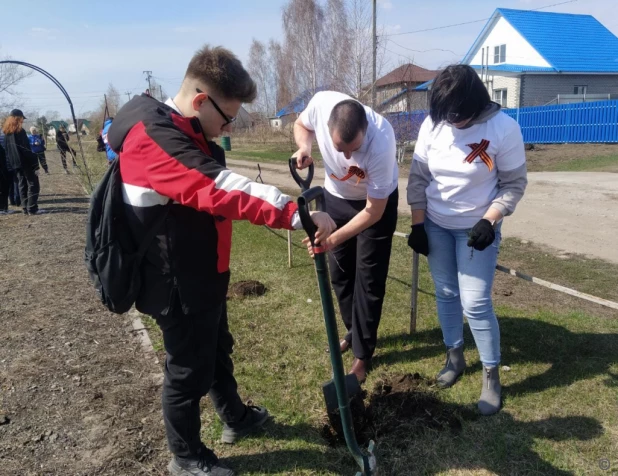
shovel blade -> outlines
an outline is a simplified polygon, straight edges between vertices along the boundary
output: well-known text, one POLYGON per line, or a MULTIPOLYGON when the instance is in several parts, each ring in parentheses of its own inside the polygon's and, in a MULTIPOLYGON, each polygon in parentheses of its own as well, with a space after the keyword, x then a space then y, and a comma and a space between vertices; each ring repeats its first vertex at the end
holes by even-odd
MULTIPOLYGON (((331 414, 339 409, 336 387, 333 380, 329 380, 322 385, 323 392, 327 410, 328 413, 331 414)), ((348 400, 361 392, 361 387, 356 376, 353 374, 347 374, 345 377, 345 384, 347 392, 347 396, 348 400)))

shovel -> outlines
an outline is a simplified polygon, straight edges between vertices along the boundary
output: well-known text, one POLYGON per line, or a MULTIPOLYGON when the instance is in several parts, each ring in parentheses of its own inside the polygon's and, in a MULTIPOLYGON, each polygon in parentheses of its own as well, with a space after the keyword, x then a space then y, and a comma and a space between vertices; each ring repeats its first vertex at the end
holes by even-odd
MULTIPOLYGON (((299 175, 298 171, 296 158, 289 158, 289 166, 291 174, 303 193, 310 189, 312 180, 314 175, 314 163, 310 164, 307 175, 304 179, 299 175)), ((325 382, 322 386, 323 392, 328 414, 331 415, 336 412, 339 406, 335 384, 333 380, 325 382)), ((345 378, 348 398, 351 398, 360 393, 361 388, 356 376, 352 374, 347 374, 345 378)), ((316 199, 317 204, 323 208, 317 208, 323 212, 325 208, 323 195, 316 199)), ((339 344, 337 344, 335 352, 340 354, 339 344)), ((329 344, 331 356, 333 354, 333 348, 329 344)), ((335 330, 334 335, 338 336, 335 320, 335 330)), ((312 209, 308 200, 307 203, 308 210, 312 209)), ((328 272, 326 267, 326 278, 328 281, 328 272)), ((334 309, 332 313, 334 317, 334 309)), ((303 163, 305 159, 303 156, 303 163)))
MULTIPOLYGON (((315 265, 320 293, 334 379, 323 384, 323 391, 329 415, 338 409, 345 439, 348 448, 363 473, 356 473, 368 476, 376 476, 376 459, 374 453, 374 442, 370 441, 367 454, 361 450, 356 439, 350 407, 350 397, 360 392, 360 386, 355 374, 345 375, 342 356, 339 347, 336 317, 332 297, 327 263, 324 249, 315 244, 315 234, 317 229, 310 216, 309 204, 315 200, 318 211, 325 211, 324 190, 320 187, 313 187, 303 192, 297 200, 300 220, 313 248, 315 265)), ((291 174, 295 175, 295 167, 291 174)))
MULTIPOLYGON (((297 162, 296 158, 289 158, 289 166, 291 174, 294 179, 301 189, 302 193, 306 191, 311 187, 311 183, 314 175, 314 165, 312 162, 309 166, 307 177, 303 179, 299 174, 297 170, 297 162)), ((305 158, 304 156, 302 160, 304 162, 305 158)))

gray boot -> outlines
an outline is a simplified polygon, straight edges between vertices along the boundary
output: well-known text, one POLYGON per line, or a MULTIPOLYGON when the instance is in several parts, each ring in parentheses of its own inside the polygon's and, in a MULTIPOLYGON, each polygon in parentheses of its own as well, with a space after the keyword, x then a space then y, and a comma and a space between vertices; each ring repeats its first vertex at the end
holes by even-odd
POLYGON ((438 387, 443 388, 451 387, 463 373, 466 367, 466 364, 463 351, 463 346, 447 349, 447 353, 445 366, 438 374, 436 378, 438 387))
POLYGON ((482 392, 478 404, 478 408, 481 414, 486 416, 494 414, 498 412, 501 406, 501 387, 498 367, 486 368, 488 367, 483 367, 483 383, 482 392))

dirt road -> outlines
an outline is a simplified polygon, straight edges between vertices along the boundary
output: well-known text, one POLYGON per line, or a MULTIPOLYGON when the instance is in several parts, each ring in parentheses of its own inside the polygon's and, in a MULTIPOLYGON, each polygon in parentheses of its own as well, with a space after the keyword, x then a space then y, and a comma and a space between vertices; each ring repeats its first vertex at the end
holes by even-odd
POLYGON ((142 353, 139 342, 131 335, 129 317, 109 314, 97 300, 88 280, 83 260, 86 216, 88 201, 76 176, 62 174, 57 152, 47 152, 52 175, 41 175, 40 207, 52 213, 38 216, 28 216, 18 213, 0 218, 0 475, 121 475, 162 474, 169 457, 165 443, 160 406, 160 365, 142 353))
MULTIPOLYGON (((618 235, 618 174, 598 172, 533 172, 528 175, 529 183, 525 196, 514 215, 506 219, 503 228, 504 235, 515 237, 554 248, 558 253, 578 253, 612 262, 618 263, 618 247, 615 242, 618 235)), ((287 165, 269 162, 261 164, 263 182, 294 189, 298 188, 289 173, 287 165)), ((228 160, 228 166, 239 173, 254 178, 257 174, 257 166, 254 161, 228 160)), ((409 214, 405 192, 408 181, 403 177, 399 182, 400 198, 399 209, 401 214, 409 214)), ((324 177, 323 168, 316 168, 314 184, 322 184, 324 177)))

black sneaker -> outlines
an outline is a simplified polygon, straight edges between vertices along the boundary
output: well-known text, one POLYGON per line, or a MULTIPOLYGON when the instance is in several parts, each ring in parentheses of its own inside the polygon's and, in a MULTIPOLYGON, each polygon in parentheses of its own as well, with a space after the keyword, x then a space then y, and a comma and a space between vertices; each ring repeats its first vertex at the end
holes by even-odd
POLYGON ((224 424, 224 427, 221 440, 223 443, 232 444, 238 439, 253 433, 259 431, 270 416, 268 412, 265 408, 252 405, 247 405, 246 408, 247 409, 245 417, 239 422, 232 425, 224 424))
POLYGON ((222 463, 212 451, 202 446, 199 454, 196 459, 190 458, 180 458, 175 455, 168 465, 169 475, 176 476, 235 476, 234 472, 222 463))

